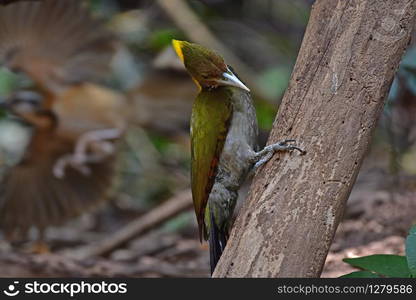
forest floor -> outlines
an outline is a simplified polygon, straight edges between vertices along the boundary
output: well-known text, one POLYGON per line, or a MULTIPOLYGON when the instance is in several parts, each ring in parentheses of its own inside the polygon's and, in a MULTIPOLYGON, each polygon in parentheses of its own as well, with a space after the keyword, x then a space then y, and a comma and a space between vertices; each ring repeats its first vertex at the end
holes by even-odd
MULTIPOLYGON (((48 243, 52 252, 43 254, 28 254, 27 245, 19 245, 19 250, 12 248, 8 243, 0 242, 0 277, 209 277, 209 255, 207 245, 199 243, 192 211, 187 212, 189 223, 175 230, 160 226, 116 248, 105 256, 82 257, 85 247, 110 236, 138 216, 130 212, 108 207, 98 214, 87 216, 62 228, 52 230, 48 232, 48 243)), ((391 180, 377 167, 367 166, 360 174, 349 199, 343 221, 339 226, 321 277, 337 277, 355 270, 341 260, 345 258, 374 254, 404 254, 404 239, 409 228, 415 220, 416 202, 414 198, 413 187, 402 183, 415 181, 404 179, 400 184, 391 180)))

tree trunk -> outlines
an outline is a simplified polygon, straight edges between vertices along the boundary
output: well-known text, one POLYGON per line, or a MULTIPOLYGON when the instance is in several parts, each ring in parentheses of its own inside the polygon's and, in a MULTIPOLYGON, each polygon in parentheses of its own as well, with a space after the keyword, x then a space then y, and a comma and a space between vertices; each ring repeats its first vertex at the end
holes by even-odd
POLYGON ((276 154, 269 163, 258 172, 254 179, 249 196, 240 213, 233 228, 230 239, 214 274, 215 277, 319 277, 336 229, 343 214, 344 207, 371 141, 373 132, 383 108, 385 99, 401 58, 410 40, 416 17, 416 0, 317 0, 313 7, 303 43, 287 90, 284 97, 268 143, 288 138, 295 138, 308 153, 302 157, 295 152, 291 154, 276 154))

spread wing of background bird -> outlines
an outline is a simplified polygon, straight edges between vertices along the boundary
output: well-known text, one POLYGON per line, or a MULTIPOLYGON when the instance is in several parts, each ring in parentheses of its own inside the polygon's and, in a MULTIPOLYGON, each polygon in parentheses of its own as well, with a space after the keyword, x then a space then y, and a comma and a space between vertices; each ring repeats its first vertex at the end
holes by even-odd
POLYGON ((20 1, 0 8, 0 62, 12 70, 25 72, 44 91, 55 93, 68 85, 88 81, 97 80, 108 74, 110 62, 118 42, 111 33, 101 26, 100 22, 92 18, 87 10, 80 5, 80 1, 64 0, 57 1, 51 0, 43 1, 20 1))
POLYGON ((108 188, 111 185, 114 157, 97 164, 91 165, 91 176, 83 176, 76 170, 68 168, 64 179, 56 178, 51 172, 57 159, 72 150, 73 144, 72 140, 66 140, 45 135, 37 135, 36 139, 49 138, 50 142, 32 143, 31 151, 36 154, 25 158, 16 166, 10 169, 6 174, 0 188, 0 228, 12 238, 16 233, 19 238, 32 226, 42 230, 50 226, 57 226, 69 219, 75 217, 96 206, 105 199, 108 188), (43 149, 34 149, 34 145, 43 149))
POLYGON ((100 82, 109 73, 111 59, 116 49, 118 42, 116 38, 88 13, 80 1, 64 0, 47 0, 43 1, 21 1, 0 7, 0 62, 12 71, 25 73, 34 83, 30 94, 19 92, 10 96, 7 104, 8 110, 34 130, 22 160, 5 172, 0 191, 0 228, 9 235, 16 233, 25 233, 32 225, 41 230, 51 225, 57 225, 88 210, 105 199, 113 177, 116 141, 126 125, 123 111, 126 99, 123 95, 96 83, 100 82), (74 163, 74 152, 77 148, 81 149, 77 155, 83 157, 79 163, 74 163), (110 136, 103 137, 105 132, 111 132, 110 136))

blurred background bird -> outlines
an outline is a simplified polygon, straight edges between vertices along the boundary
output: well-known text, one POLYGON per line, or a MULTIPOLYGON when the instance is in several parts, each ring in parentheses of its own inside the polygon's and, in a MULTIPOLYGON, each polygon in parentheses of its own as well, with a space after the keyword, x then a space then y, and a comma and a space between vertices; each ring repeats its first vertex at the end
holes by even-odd
POLYGON ((248 173, 253 170, 258 168, 269 160, 275 151, 297 150, 303 154, 304 151, 292 144, 293 140, 288 140, 270 145, 259 151, 257 143, 258 131, 256 112, 251 98, 249 89, 226 64, 223 58, 213 51, 199 45, 183 41, 173 40, 173 46, 200 91, 193 105, 191 121, 191 178, 193 201, 199 227, 200 239, 204 236, 205 240, 209 240, 211 271, 212 273, 227 243, 232 217, 239 191, 248 173))
POLYGON ((91 17, 80 1, 64 0, 46 0, 42 1, 17 1, 5 6, 0 6, 0 63, 13 72, 23 73, 32 83, 28 89, 18 91, 10 95, 2 104, 3 108, 17 119, 19 123, 32 129, 25 148, 19 159, 3 173, 0 191, 0 228, 8 238, 13 239, 24 236, 31 227, 38 228, 40 240, 47 226, 58 225, 96 206, 106 198, 113 178, 117 143, 127 127, 126 98, 121 94, 107 88, 102 84, 109 72, 110 63, 118 45, 118 40, 97 21, 91 17))

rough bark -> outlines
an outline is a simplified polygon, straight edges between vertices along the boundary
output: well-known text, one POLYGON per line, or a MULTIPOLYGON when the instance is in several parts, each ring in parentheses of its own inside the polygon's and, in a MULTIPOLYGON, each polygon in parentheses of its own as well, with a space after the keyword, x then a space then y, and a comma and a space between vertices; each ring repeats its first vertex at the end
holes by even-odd
POLYGON ((249 196, 241 211, 233 228, 229 242, 214 274, 215 277, 319 277, 346 202, 370 143, 379 116, 382 111, 385 99, 401 58, 409 42, 416 18, 416 0, 318 0, 313 6, 309 22, 289 86, 284 97, 270 137, 269 144, 287 138, 295 138, 308 153, 304 156, 283 154, 276 154, 268 164, 258 172, 254 179, 249 196))

